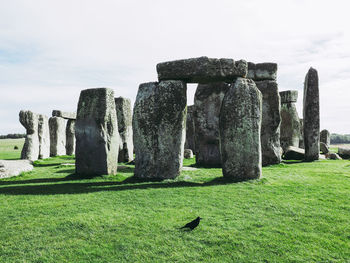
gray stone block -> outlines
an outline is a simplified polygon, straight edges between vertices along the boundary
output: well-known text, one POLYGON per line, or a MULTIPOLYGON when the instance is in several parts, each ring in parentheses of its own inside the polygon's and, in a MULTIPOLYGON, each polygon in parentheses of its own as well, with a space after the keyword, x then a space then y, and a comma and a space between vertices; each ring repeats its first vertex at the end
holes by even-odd
POLYGON ((189 159, 193 158, 193 151, 190 149, 185 149, 184 152, 184 157, 185 159, 189 159))
POLYGON ((305 150, 297 147, 292 146, 288 146, 290 147, 287 147, 284 153, 283 159, 284 158, 286 160, 303 160, 305 157, 305 150))
POLYGON ((75 147, 76 143, 75 134, 75 120, 71 119, 70 118, 67 122, 66 129, 66 155, 74 155, 75 153, 75 147))
POLYGON ((40 114, 38 117, 38 126, 39 146, 39 157, 40 159, 49 158, 50 156, 50 139, 49 124, 48 117, 40 114))
POLYGON ((300 129, 300 121, 297 110, 295 104, 296 103, 285 103, 281 104, 281 115, 280 138, 280 144, 284 152, 290 146, 299 147, 300 129))
POLYGON ((320 149, 321 153, 325 154, 329 153, 329 149, 328 145, 322 142, 320 142, 320 149))
POLYGON ((320 134, 320 142, 322 142, 326 144, 328 147, 330 144, 330 132, 327 130, 325 129, 321 131, 320 134))
POLYGON ((49 120, 50 143, 50 156, 57 156, 66 155, 66 147, 65 149, 66 141, 66 135, 65 131, 66 123, 65 119, 64 119, 60 117, 50 117, 49 120))
POLYGON ((26 131, 26 136, 24 145, 22 149, 21 155, 21 159, 27 159, 33 161, 37 160, 39 156, 39 145, 38 124, 39 120, 38 119, 38 115, 34 113, 31 111, 27 111, 21 110, 19 114, 19 120, 21 124, 25 127, 26 131))
POLYGON ((304 142, 304 138, 303 123, 303 119, 301 119, 303 118, 299 119, 300 130, 299 141, 299 148, 300 148, 304 149, 305 147, 304 142))
POLYGON ((66 119, 70 119, 75 120, 76 118, 76 112, 66 112, 59 110, 53 110, 52 112, 52 116, 55 117, 60 117, 66 119))
POLYGON ((192 106, 187 106, 187 110, 186 131, 186 136, 185 149, 191 149, 194 153, 195 151, 195 131, 194 112, 194 105, 190 105, 192 106))
POLYGON ((277 76, 277 67, 278 69, 277 63, 272 63, 268 62, 262 63, 257 63, 257 64, 250 62, 248 62, 248 71, 247 78, 252 79, 257 81, 266 80, 276 80, 277 76))
POLYGON ((297 102, 298 96, 298 91, 296 90, 289 90, 285 91, 282 91, 279 93, 281 98, 281 102, 282 104, 287 103, 293 103, 297 102))

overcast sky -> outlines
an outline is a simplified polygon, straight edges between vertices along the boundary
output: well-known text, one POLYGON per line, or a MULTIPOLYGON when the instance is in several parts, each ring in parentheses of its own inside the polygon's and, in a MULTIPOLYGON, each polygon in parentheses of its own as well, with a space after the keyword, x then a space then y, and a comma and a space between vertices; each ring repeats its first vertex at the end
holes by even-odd
MULTIPOLYGON (((280 91, 294 89, 299 91, 298 110, 302 118, 302 92, 305 75, 311 66, 318 70, 320 87, 321 127, 337 133, 350 133, 350 30, 349 1, 265 0, 249 0, 239 1, 231 0, 199 1, 183 0, 138 0, 97 0, 93 1, 83 0, 22 0, 0 0, 0 134, 26 132, 17 119, 20 109, 27 109, 50 116, 52 109, 75 111, 80 91, 87 88, 106 87, 114 89, 116 96, 125 96, 134 101, 140 83, 156 80, 156 64, 163 61, 200 56, 240 59, 256 62, 278 62, 278 82, 280 91)), ((195 86, 191 84, 188 89, 188 103, 192 105, 195 86)))

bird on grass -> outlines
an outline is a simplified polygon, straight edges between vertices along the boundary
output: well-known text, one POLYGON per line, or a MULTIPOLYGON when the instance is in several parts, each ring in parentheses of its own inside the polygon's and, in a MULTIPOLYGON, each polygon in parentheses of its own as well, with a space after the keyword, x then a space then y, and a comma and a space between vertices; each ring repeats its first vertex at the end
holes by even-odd
POLYGON ((204 219, 202 218, 198 217, 192 221, 188 223, 184 226, 179 229, 189 229, 189 231, 191 231, 199 225, 201 219, 204 219))

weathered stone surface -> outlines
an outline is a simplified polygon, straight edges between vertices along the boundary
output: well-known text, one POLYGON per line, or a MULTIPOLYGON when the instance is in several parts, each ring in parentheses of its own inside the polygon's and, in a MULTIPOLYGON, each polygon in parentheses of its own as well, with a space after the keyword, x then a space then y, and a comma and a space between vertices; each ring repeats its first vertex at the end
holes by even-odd
POLYGON ((276 80, 277 76, 277 68, 278 68, 276 63, 264 62, 266 63, 257 63, 257 64, 250 62, 248 62, 248 71, 247 78, 252 79, 257 81, 264 80, 276 80))
POLYGON ((262 97, 261 93, 257 88, 253 80, 239 78, 230 88, 227 92, 223 100, 220 116, 220 142, 223 173, 224 177, 230 178, 236 181, 256 179, 261 176, 262 167, 261 144, 260 137, 262 113, 262 97))
POLYGON ((38 126, 39 146, 39 157, 40 159, 49 158, 50 156, 50 139, 49 124, 48 117, 40 114, 39 116, 38 114, 38 126))
POLYGON ((112 89, 104 88, 96 88, 94 89, 87 89, 81 91, 78 104, 77 117, 75 125, 76 147, 76 174, 87 176, 96 175, 116 174, 117 170, 118 155, 119 137, 116 110, 114 98, 114 93, 112 89))
POLYGON ((66 119, 70 119, 75 120, 76 118, 76 112, 66 112, 58 110, 53 110, 52 112, 52 116, 55 117, 60 117, 66 119))
POLYGON ((75 147, 76 143, 75 134, 75 121, 74 119, 70 119, 67 121, 66 130, 66 155, 74 155, 75 153, 75 147))
POLYGON ((159 83, 155 82, 140 84, 133 112, 133 133, 135 152, 135 177, 142 178, 157 178, 164 179, 177 177, 180 173, 183 159, 185 138, 186 114, 186 106, 187 102, 186 93, 186 84, 181 81, 163 81, 159 83))
POLYGON ((281 103, 296 103, 298 98, 298 91, 296 90, 288 90, 286 91, 282 91, 279 93, 281 98, 281 103))
POLYGON ((66 155, 66 147, 65 149, 66 141, 66 135, 65 131, 66 123, 65 119, 64 119, 60 117, 50 117, 49 120, 50 141, 50 156, 57 156, 66 155))
POLYGON ((244 77, 247 75, 247 71, 248 67, 247 62, 243 60, 235 61, 232 59, 225 59, 223 58, 219 59, 204 57, 200 57, 198 58, 194 58, 178 60, 167 62, 157 64, 157 68, 158 76, 159 81, 164 80, 181 80, 188 83, 206 83, 222 81, 232 82, 238 77, 244 77))
POLYGON ((286 160, 303 160, 305 157, 305 150, 297 147, 292 146, 288 146, 290 147, 287 147, 284 153, 283 159, 284 158, 286 160))
MULTIPOLYGON (((283 150, 284 151, 290 146, 299 147, 300 129, 300 122, 297 110, 294 102, 288 102, 286 103, 281 103, 281 115, 280 138, 280 143, 283 150)), ((280 92, 280 96, 281 94, 283 92, 280 92)))
POLYGON ((320 142, 322 142, 326 144, 328 147, 330 144, 330 132, 327 130, 325 129, 321 131, 320 134, 320 142))
POLYGON ((33 165, 32 165, 30 160, 0 160, 0 178, 6 178, 10 177, 17 176, 23 172, 31 171, 33 169, 33 165))
POLYGON ((30 111, 25 111, 21 110, 19 114, 19 120, 21 124, 25 127, 26 131, 26 136, 24 145, 22 149, 21 155, 21 159, 27 159, 33 161, 38 159, 39 155, 39 146, 38 125, 38 115, 30 111))
POLYGON ((329 153, 329 149, 328 145, 322 142, 320 142, 320 151, 324 154, 325 154, 329 153))
POLYGON ((350 159, 350 148, 340 147, 338 147, 338 153, 342 158, 346 159, 350 159))
POLYGON ((193 151, 190 149, 185 149, 184 152, 184 157, 185 159, 189 159, 193 158, 193 151))
POLYGON ((266 80, 264 81, 255 81, 257 87, 262 94, 262 113, 261 136, 262 165, 264 166, 273 164, 277 164, 281 162, 280 145, 280 125, 281 121, 280 110, 280 98, 278 90, 278 86, 276 81, 266 80))
POLYGON ((120 138, 119 149, 118 162, 129 162, 133 160, 133 148, 134 150, 133 142, 132 119, 132 114, 131 103, 130 99, 119 97, 117 98, 115 98, 116 110, 117 115, 118 127, 120 138))
POLYGON ((328 159, 335 160, 342 160, 342 158, 336 153, 334 153, 330 152, 326 154, 326 158, 328 159))
POLYGON ((194 103, 195 111, 194 118, 195 128, 196 164, 202 166, 216 166, 221 167, 221 158, 219 142, 219 117, 223 99, 230 86, 229 84, 222 82, 217 83, 203 84, 198 85, 194 98, 194 103))
POLYGON ((307 161, 319 160, 319 154, 320 148, 319 144, 320 138, 320 124, 319 101, 318 73, 314 68, 310 68, 305 78, 304 87, 304 98, 303 109, 304 131, 305 157, 306 162, 307 161))
POLYGON ((305 149, 303 148, 305 148, 304 141, 304 136, 303 123, 303 119, 301 119, 303 118, 299 119, 300 130, 299 143, 299 148, 305 149))
POLYGON ((186 134, 185 149, 191 149, 194 153, 195 151, 195 131, 194 112, 194 105, 190 105, 192 106, 187 106, 187 111, 186 130, 186 134))

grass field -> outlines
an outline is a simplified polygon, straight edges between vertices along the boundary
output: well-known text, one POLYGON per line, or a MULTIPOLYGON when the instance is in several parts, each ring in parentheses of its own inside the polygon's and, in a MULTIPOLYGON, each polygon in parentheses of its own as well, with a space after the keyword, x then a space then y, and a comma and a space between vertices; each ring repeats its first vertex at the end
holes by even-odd
MULTIPOLYGON (((0 180, 0 262, 224 262, 350 262, 350 162, 345 160, 339 161, 319 161, 311 163, 292 162, 263 168, 263 179, 239 183, 230 183, 222 179, 221 169, 199 169, 192 171, 183 171, 179 179, 160 182, 141 182, 132 178, 134 166, 121 164, 117 175, 83 179, 76 178, 74 174, 74 158, 65 156, 37 161, 34 170, 18 177, 0 180), (182 225, 198 216, 204 217, 197 229, 191 232, 179 230, 182 225)), ((185 167, 194 163, 194 159, 185 161, 185 167)))
POLYGON ((9 160, 20 159, 21 154, 21 150, 23 146, 24 142, 24 139, 22 138, 20 139, 0 139, 0 159, 9 160), (17 150, 13 148, 16 146, 19 148, 17 150))

